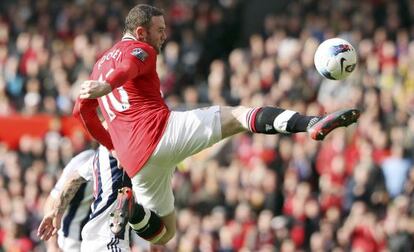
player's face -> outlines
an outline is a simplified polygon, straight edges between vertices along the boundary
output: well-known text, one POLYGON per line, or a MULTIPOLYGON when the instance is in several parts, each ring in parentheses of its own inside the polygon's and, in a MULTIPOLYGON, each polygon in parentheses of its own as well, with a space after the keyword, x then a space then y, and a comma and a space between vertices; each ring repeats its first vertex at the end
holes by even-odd
POLYGON ((146 42, 151 45, 155 48, 159 54, 161 51, 162 46, 166 39, 166 27, 165 23, 164 18, 163 16, 154 16, 153 18, 152 16, 151 24, 147 31, 147 35, 146 42))

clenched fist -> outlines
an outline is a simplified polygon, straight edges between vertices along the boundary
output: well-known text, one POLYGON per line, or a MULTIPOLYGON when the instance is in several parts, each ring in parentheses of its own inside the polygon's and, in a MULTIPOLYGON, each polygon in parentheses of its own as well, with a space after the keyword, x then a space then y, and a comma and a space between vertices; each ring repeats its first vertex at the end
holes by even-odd
POLYGON ((112 90, 110 84, 104 81, 92 80, 89 80, 85 81, 81 84, 80 95, 79 97, 82 99, 91 99, 98 98, 107 94, 111 92, 112 90))

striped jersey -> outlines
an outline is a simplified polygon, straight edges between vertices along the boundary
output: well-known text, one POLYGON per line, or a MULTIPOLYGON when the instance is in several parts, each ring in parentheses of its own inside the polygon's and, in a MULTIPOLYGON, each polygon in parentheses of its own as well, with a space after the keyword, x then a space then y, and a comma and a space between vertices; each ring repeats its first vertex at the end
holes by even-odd
MULTIPOLYGON (((62 219, 61 228, 58 233, 59 236, 76 240, 81 241, 81 230, 88 220, 91 212, 90 206, 93 200, 92 191, 92 183, 86 183, 82 185, 69 204, 67 209, 64 214, 62 219)), ((77 169, 85 164, 94 157, 94 150, 86 150, 74 157, 72 159, 65 167, 60 177, 50 194, 53 199, 58 198, 66 182, 77 170, 77 169)))
MULTIPOLYGON (((105 147, 101 146, 95 153, 94 157, 90 159, 89 164, 79 167, 78 172, 82 177, 89 181, 92 181, 93 185, 94 202, 92 202, 90 219, 83 229, 82 234, 83 239, 95 239, 97 235, 103 237, 109 238, 109 240, 114 237, 109 227, 109 214, 116 209, 117 190, 125 186, 131 186, 131 181, 122 169, 118 168, 116 159, 110 155, 109 151, 105 147)), ((124 240, 129 240, 129 225, 127 225, 124 235, 124 240)), ((114 244, 108 244, 108 246, 114 246, 114 244)), ((115 244, 117 242, 113 239, 115 244)))

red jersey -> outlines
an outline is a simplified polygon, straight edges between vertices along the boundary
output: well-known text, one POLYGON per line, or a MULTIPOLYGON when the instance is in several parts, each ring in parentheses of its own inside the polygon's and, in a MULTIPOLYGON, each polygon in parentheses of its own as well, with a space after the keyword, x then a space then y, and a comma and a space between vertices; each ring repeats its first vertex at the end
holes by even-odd
POLYGON ((156 70, 156 61, 157 53, 154 48, 145 43, 137 41, 130 37, 124 37, 124 39, 116 44, 103 55, 96 63, 90 78, 94 80, 106 80, 113 88, 112 92, 97 99, 78 99, 74 112, 81 120, 92 136, 109 149, 115 149, 122 166, 131 178, 141 169, 152 154, 163 134, 170 112, 161 95, 160 88, 160 82, 156 70), (96 113, 97 102, 108 125, 109 135, 104 131, 96 113))

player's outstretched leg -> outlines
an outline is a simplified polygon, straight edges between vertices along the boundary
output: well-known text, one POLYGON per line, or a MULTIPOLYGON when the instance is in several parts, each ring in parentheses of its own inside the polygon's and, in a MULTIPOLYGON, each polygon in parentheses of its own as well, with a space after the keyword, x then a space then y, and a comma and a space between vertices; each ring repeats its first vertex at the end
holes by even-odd
POLYGON ((308 132, 314 140, 323 140, 329 132, 339 127, 345 127, 356 122, 361 112, 356 109, 347 109, 334 112, 324 116, 312 116, 302 115, 294 111, 278 108, 271 107, 249 108, 240 106, 238 107, 222 107, 221 110, 222 137, 224 138, 245 130, 255 133, 271 134, 284 133, 289 133, 308 132))

